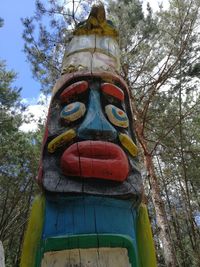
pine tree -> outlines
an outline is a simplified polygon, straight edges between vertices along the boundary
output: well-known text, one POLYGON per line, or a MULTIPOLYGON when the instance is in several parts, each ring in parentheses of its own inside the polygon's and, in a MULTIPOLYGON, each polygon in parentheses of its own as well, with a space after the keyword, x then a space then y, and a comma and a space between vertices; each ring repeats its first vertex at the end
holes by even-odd
POLYGON ((0 239, 3 243, 5 251, 6 266, 19 266, 20 249, 29 209, 35 189, 34 181, 37 171, 39 152, 39 145, 41 141, 41 137, 36 133, 28 133, 28 134, 21 132, 19 128, 23 122, 22 112, 25 110, 22 104, 21 106, 20 93, 20 89, 15 88, 12 84, 17 75, 12 71, 7 71, 4 62, 0 61, 0 142, 1 146, 0 155, 0 239))
MULTIPOLYGON (((179 79, 185 79, 189 67, 193 61, 198 61, 198 54, 194 55, 197 33, 195 30, 197 23, 199 8, 199 2, 175 1, 171 1, 169 11, 161 11, 153 16, 151 8, 147 4, 147 16, 143 17, 141 15, 136 23, 135 18, 134 9, 140 2, 134 3, 131 1, 120 1, 116 9, 116 2, 111 3, 110 11, 114 12, 113 17, 117 18, 116 22, 120 23, 121 36, 127 37, 128 35, 129 40, 122 43, 122 47, 124 54, 122 60, 124 77, 131 88, 132 98, 132 105, 135 117, 133 122, 140 145, 148 182, 146 189, 155 210, 156 220, 155 233, 158 237, 157 245, 161 247, 162 255, 158 249, 159 264, 162 264, 162 256, 163 254, 163 265, 168 266, 183 266, 183 261, 187 262, 183 254, 184 243, 179 242, 181 255, 176 252, 176 242, 179 236, 172 236, 173 223, 178 223, 168 219, 171 215, 165 202, 170 195, 168 189, 164 195, 163 191, 163 183, 167 183, 168 177, 161 175, 157 171, 158 167, 157 159, 160 159, 160 170, 164 170, 165 160, 161 160, 162 152, 166 147, 165 141, 178 127, 178 135, 174 136, 173 145, 180 146, 179 153, 175 156, 181 158, 182 171, 184 179, 187 201, 184 197, 184 204, 187 209, 188 226, 187 228, 190 239, 192 262, 198 262, 198 248, 196 241, 198 234, 198 230, 194 222, 194 215, 192 218, 192 208, 190 204, 189 182, 186 173, 185 156, 183 152, 183 122, 187 120, 191 113, 195 111, 199 104, 198 97, 194 100, 190 99, 191 102, 183 101, 186 89, 181 88, 179 79), (191 43, 194 49, 192 54, 191 47, 191 43), (180 64, 182 69, 180 75, 180 64), (177 139, 181 141, 177 144, 177 139)), ((179 198, 183 200, 182 193, 180 192, 179 198)), ((170 157, 170 162, 172 165, 174 159, 170 157)), ((173 186, 178 181, 174 180, 173 186)), ((192 93, 194 88, 189 89, 192 93)), ((172 220, 177 220, 174 216, 172 220)), ((137 15, 141 12, 137 11, 137 15)))

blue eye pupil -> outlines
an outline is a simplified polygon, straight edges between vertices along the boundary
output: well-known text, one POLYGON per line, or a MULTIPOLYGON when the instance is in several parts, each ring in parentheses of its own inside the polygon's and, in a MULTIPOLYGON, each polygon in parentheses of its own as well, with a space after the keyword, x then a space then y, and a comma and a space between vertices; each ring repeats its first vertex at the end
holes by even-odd
POLYGON ((80 104, 78 103, 74 103, 69 105, 68 105, 65 107, 64 108, 61 113, 61 117, 63 116, 67 116, 72 114, 73 113, 77 112, 79 110, 80 106, 80 104))
POLYGON ((63 108, 60 114, 61 118, 69 122, 72 122, 80 118, 84 115, 86 110, 85 105, 84 103, 80 102, 75 102, 68 105, 63 108))
POLYGON ((112 112, 116 119, 118 119, 120 121, 126 121, 127 119, 127 118, 124 112, 120 110, 117 108, 113 107, 112 110, 112 112))

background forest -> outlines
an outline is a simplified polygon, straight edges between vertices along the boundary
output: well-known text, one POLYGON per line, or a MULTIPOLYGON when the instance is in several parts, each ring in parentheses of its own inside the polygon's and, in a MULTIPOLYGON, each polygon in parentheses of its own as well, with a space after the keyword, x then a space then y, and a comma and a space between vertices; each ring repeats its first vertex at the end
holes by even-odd
MULTIPOLYGON (((116 1, 104 1, 109 19, 113 20, 120 32, 122 75, 128 84, 130 89, 134 119, 131 123, 135 129, 140 150, 140 160, 143 179, 145 187, 145 202, 147 203, 154 236, 159 267, 195 267, 200 266, 200 198, 199 194, 200 178, 200 112, 200 48, 199 44, 200 32, 200 0, 170 0, 168 9, 163 9, 161 4, 159 11, 154 12, 149 3, 142 9, 142 1, 136 0, 118 0, 116 1)), ((14 87, 13 82, 16 77, 14 72, 7 70, 6 63, 0 60, 0 141, 1 145, 0 156, 0 238, 4 246, 7 267, 19 267, 20 251, 29 210, 32 200, 38 189, 34 181, 37 171, 44 126, 42 122, 38 124, 38 130, 26 133, 20 130, 20 126, 29 119, 23 115, 26 108, 22 103, 20 96, 20 89, 14 87)), ((24 30, 24 50, 30 63, 34 77, 41 82, 41 91, 48 95, 60 73, 63 53, 66 46, 71 37, 71 31, 79 21, 83 20, 89 13, 91 5, 94 1, 61 1, 55 0, 43 1, 37 0, 36 9, 32 17, 22 19, 24 30)))

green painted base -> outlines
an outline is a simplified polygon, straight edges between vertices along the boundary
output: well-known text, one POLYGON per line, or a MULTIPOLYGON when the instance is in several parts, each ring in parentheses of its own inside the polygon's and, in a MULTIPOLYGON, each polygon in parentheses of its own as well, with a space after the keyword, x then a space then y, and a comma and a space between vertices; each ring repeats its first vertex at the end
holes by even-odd
POLYGON ((67 237, 62 237, 62 236, 54 238, 49 238, 45 240, 43 240, 39 249, 38 250, 36 263, 35 267, 40 267, 43 255, 45 252, 54 251, 58 251, 67 249, 82 248, 89 248, 108 247, 112 247, 112 248, 116 247, 125 248, 128 250, 128 254, 130 262, 132 266, 133 267, 139 267, 137 261, 136 262, 136 257, 132 243, 130 238, 126 236, 120 235, 115 235, 104 234, 100 235, 83 235, 67 237))

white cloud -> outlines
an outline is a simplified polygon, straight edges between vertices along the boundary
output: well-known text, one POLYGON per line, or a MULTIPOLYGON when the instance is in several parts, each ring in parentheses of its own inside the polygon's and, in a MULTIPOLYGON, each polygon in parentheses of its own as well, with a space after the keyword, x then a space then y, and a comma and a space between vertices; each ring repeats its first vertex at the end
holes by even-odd
POLYGON ((25 132, 36 131, 38 127, 38 123, 41 122, 45 122, 47 115, 49 105, 50 101, 50 97, 51 96, 47 97, 43 94, 40 94, 36 100, 35 98, 29 99, 23 99, 22 102, 23 104, 27 105, 26 111, 23 114, 25 121, 20 127, 20 130, 25 132))

